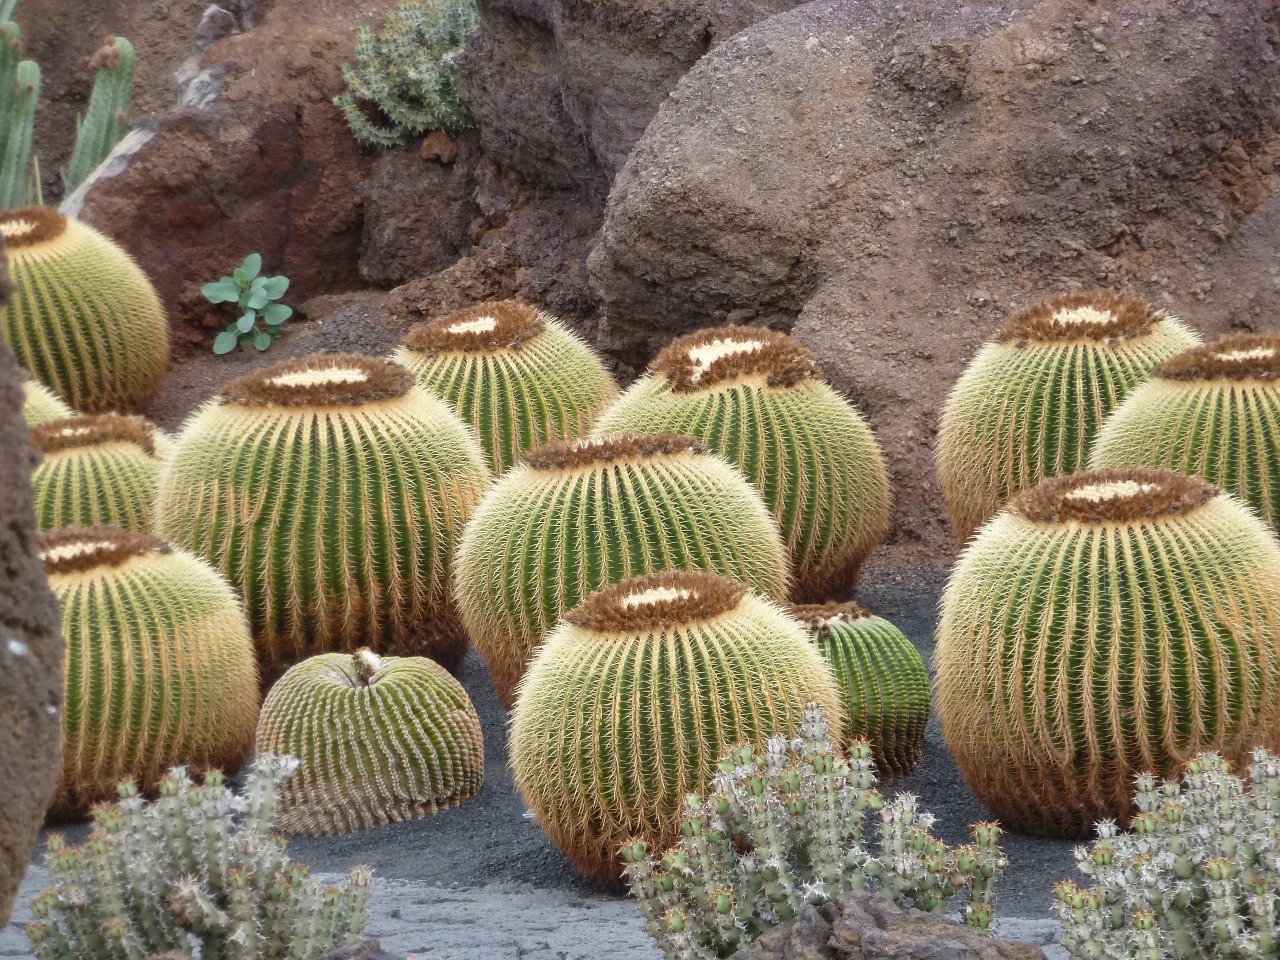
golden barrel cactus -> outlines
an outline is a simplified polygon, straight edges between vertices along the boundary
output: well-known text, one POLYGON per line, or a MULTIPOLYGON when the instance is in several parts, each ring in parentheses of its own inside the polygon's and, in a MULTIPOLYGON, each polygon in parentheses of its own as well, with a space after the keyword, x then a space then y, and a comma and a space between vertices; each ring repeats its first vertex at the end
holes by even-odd
POLYGON ((44 422, 73 416, 75 411, 49 388, 33 378, 26 371, 22 371, 23 375, 22 389, 24 398, 22 409, 23 418, 29 426, 44 422))
MULTIPOLYGON (((732 746, 749 743, 759 750, 772 735, 796 736, 807 704, 817 702, 834 732, 844 729, 840 698, 826 663, 794 619, 738 582, 714 574, 671 571, 624 580, 597 593, 569 613, 539 649, 521 686, 510 729, 510 755, 517 785, 536 821, 572 863, 589 876, 617 884, 621 875, 620 844, 640 838, 653 850, 665 850, 676 840, 680 810, 688 792, 706 795, 720 757, 732 746)), ((843 738, 833 733, 833 747, 839 750, 843 738)))
POLYGON ((1129 818, 1133 777, 1144 770, 1175 779, 1184 760, 1212 749, 1236 764, 1255 746, 1280 747, 1280 543, 1246 505, 1202 480, 1164 470, 1136 468, 1073 474, 1047 480, 1015 497, 970 543, 953 570, 943 597, 936 649, 936 706, 946 742, 972 791, 1005 825, 1031 832, 1087 838, 1097 820, 1129 818))

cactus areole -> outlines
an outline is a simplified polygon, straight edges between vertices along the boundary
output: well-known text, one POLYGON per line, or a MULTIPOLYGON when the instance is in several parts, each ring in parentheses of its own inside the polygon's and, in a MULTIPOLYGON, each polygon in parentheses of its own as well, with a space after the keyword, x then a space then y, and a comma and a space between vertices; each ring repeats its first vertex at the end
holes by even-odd
POLYGON ((154 456, 156 451, 154 426, 142 417, 104 414, 69 417, 34 425, 29 428, 29 438, 32 445, 39 453, 49 455, 64 451, 91 448, 113 443, 131 444, 154 456))
POLYGON ((1105 290, 1073 291, 1058 294, 1011 314, 1003 324, 998 338, 1000 342, 1015 342, 1064 343, 1076 340, 1107 341, 1143 336, 1151 332, 1154 325, 1169 315, 1140 298, 1121 292, 1105 290))
POLYGON ((1280 380, 1280 334, 1233 334, 1232 335, 1186 351, 1158 365, 1153 372, 1154 377, 1177 381, 1215 381, 1280 380))
POLYGON ((133 559, 153 554, 167 555, 172 553, 172 549, 166 542, 150 534, 107 527, 93 528, 64 528, 41 534, 38 539, 39 556, 44 565, 47 576, 67 576, 86 573, 99 568, 119 567, 133 559))
POLYGON ((447 352, 490 352, 502 350, 520 350, 525 343, 543 334, 547 327, 547 315, 516 301, 497 301, 479 304, 438 319, 412 327, 404 340, 404 346, 413 351, 424 354, 447 352))
POLYGON ((711 389, 742 380, 756 379, 773 388, 788 388, 818 376, 810 349, 795 339, 767 328, 751 327, 720 327, 701 331, 679 338, 658 354, 649 368, 666 376, 674 392, 686 394, 711 389))
POLYGON ((405 396, 414 384, 413 374, 398 365, 379 358, 350 354, 336 354, 303 357, 285 361, 240 377, 225 386, 222 393, 228 403, 251 407, 310 408, 332 406, 356 406, 405 396))

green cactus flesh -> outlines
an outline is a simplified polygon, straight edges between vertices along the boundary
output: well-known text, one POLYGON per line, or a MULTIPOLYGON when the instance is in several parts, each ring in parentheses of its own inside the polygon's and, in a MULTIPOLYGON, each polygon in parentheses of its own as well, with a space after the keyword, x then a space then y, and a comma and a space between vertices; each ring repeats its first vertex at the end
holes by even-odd
POLYGON ((77 189, 107 157, 113 148, 128 133, 136 57, 132 44, 124 37, 109 37, 104 45, 98 49, 90 60, 90 68, 95 71, 94 85, 84 116, 79 125, 75 148, 64 179, 67 192, 77 189))
POLYGON ((22 412, 24 420, 28 426, 73 416, 74 410, 46 386, 28 375, 23 382, 23 401, 22 412))

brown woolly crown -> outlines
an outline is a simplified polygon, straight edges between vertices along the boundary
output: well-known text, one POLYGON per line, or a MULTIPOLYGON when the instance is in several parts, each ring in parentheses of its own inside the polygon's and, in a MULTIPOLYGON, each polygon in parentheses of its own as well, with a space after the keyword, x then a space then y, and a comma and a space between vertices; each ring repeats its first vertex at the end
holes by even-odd
POLYGON ((486 352, 504 349, 520 349, 522 343, 538 336, 546 329, 546 316, 528 306, 513 300, 480 303, 443 317, 413 326, 405 337, 404 346, 414 352, 428 354, 439 352, 486 352))
POLYGON ((637 459, 690 453, 705 454, 709 449, 691 437, 665 431, 649 435, 623 432, 595 436, 551 442, 526 453, 523 460, 532 468, 540 470, 580 470, 606 465, 618 460, 637 459))
POLYGON ((5 247, 10 250, 15 250, 36 245, 56 239, 64 233, 67 227, 67 219, 51 207, 39 206, 32 206, 0 212, 0 234, 3 238, 5 247))
POLYGON ((637 635, 708 620, 736 609, 748 590, 747 586, 730 578, 705 572, 683 571, 666 571, 631 578, 604 588, 564 615, 565 620, 578 627, 599 633, 637 635))
POLYGON ((1207 503, 1222 491, 1206 481, 1169 470, 1139 467, 1080 472, 1047 479, 1013 497, 1005 508, 1029 519, 1049 523, 1132 523, 1187 513, 1207 503))
POLYGON ((851 623, 873 616, 870 612, 856 603, 851 601, 846 603, 830 602, 822 604, 793 604, 788 607, 790 614, 804 625, 811 633, 820 635, 832 625, 851 623))
POLYGON ((92 447, 113 442, 133 443, 150 455, 155 455, 153 424, 141 417, 108 413, 97 415, 86 415, 57 419, 29 427, 29 436, 32 446, 41 453, 46 455, 69 449, 92 447))
POLYGON ((227 402, 247 406, 313 407, 338 405, 353 406, 404 396, 416 382, 413 376, 406 368, 383 358, 349 353, 317 354, 282 361, 233 380, 224 387, 222 393, 227 402))
POLYGON ((44 565, 46 575, 83 573, 99 567, 118 566, 130 559, 151 553, 168 554, 173 550, 166 542, 150 534, 113 527, 61 527, 37 535, 37 550, 44 565))
POLYGON ((723 326, 701 330, 675 340, 657 355, 648 370, 666 375, 674 392, 689 393, 706 389, 747 376, 763 376, 768 386, 783 389, 817 376, 812 354, 808 347, 791 337, 766 328, 743 326, 723 326), (717 349, 731 344, 749 344, 749 349, 730 350, 717 349))
POLYGON ((1148 333, 1156 322, 1166 318, 1167 314, 1141 298, 1127 292, 1100 290, 1064 292, 1040 301, 1010 315, 1003 324, 998 338, 1001 342, 1028 341, 1051 343, 1083 339, 1102 341, 1135 337, 1148 333))
POLYGON ((1167 360, 1155 367, 1153 375, 1164 379, 1185 381, 1198 380, 1219 380, 1280 379, 1280 334, 1264 333, 1230 335, 1210 343, 1190 349, 1167 360))

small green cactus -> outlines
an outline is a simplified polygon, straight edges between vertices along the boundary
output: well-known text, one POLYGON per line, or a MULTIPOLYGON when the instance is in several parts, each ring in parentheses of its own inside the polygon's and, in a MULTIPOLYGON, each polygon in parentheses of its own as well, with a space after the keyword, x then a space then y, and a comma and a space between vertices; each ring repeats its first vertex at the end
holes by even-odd
POLYGON ((24 398, 22 410, 23 417, 28 426, 73 416, 74 410, 46 386, 33 378, 24 369, 23 374, 23 390, 24 398))
POLYGON ((321 654, 292 667, 272 687, 261 709, 255 750, 292 755, 300 760, 301 770, 282 787, 278 823, 285 832, 317 835, 349 832, 381 824, 408 820, 457 806, 480 791, 484 777, 484 745, 479 718, 463 686, 438 664, 425 658, 378 657, 365 648, 353 654, 321 654))
POLYGON ((241 795, 231 792, 221 772, 211 771, 197 787, 179 766, 158 782, 159 799, 148 805, 132 781, 118 786, 119 802, 94 809, 94 830, 83 848, 69 848, 59 834, 48 837, 46 860, 53 886, 32 903, 35 921, 26 928, 37 960, 314 960, 339 945, 357 940, 366 925, 372 873, 366 865, 353 869, 348 884, 321 888, 309 875, 309 868, 286 857, 284 840, 271 832, 278 785, 295 770, 296 760, 267 753, 258 755, 241 795))
POLYGON ((109 36, 88 62, 95 75, 94 84, 85 114, 79 121, 75 146, 69 166, 62 176, 65 188, 68 193, 78 188, 104 160, 129 130, 132 95, 136 57, 132 44, 123 37, 109 36))

